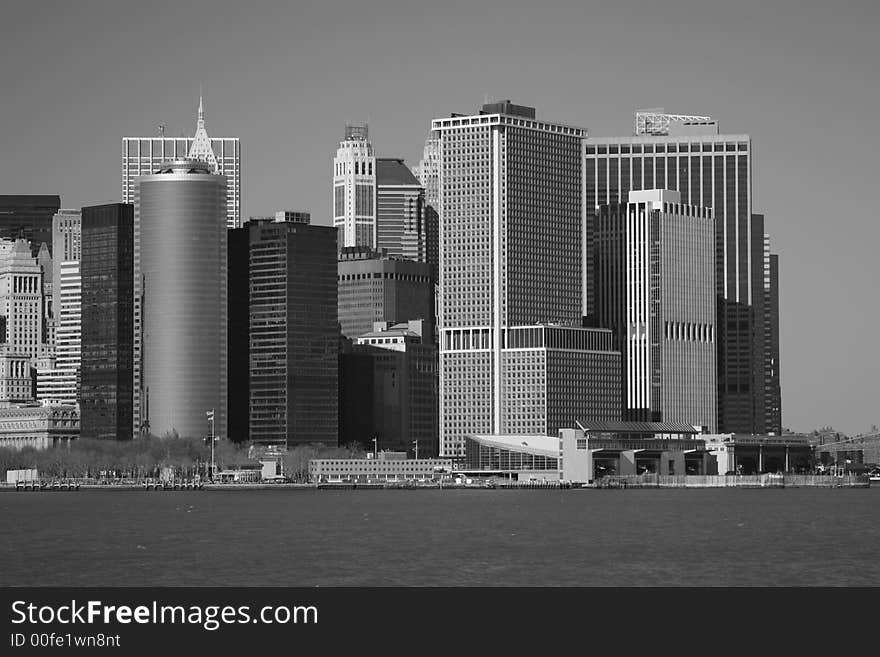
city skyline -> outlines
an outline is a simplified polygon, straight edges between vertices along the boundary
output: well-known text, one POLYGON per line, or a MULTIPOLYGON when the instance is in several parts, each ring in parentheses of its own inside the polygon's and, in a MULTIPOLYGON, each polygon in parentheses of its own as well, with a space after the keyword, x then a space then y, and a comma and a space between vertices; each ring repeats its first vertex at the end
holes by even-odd
POLYGON ((431 119, 493 99, 538 106, 547 119, 586 127, 591 137, 628 136, 632 129, 632 112, 639 107, 663 106, 674 112, 708 114, 719 120, 722 133, 749 133, 754 147, 754 208, 768 216, 767 230, 780 257, 783 425, 799 431, 829 424, 852 434, 876 424, 880 355, 871 346, 880 311, 871 301, 880 270, 871 248, 878 231, 864 209, 870 183, 867 176, 873 134, 857 130, 868 125, 879 94, 871 70, 876 9, 868 3, 850 3, 849 11, 722 9, 685 14, 681 5, 667 12, 570 6, 517 7, 496 23, 492 4, 475 5, 464 24, 454 2, 443 9, 404 11, 402 4, 365 7, 266 7, 257 17, 241 8, 194 4, 175 8, 173 21, 152 7, 104 8, 102 23, 88 5, 59 6, 47 25, 34 7, 14 6, 9 16, 20 27, 0 49, 8 63, 2 72, 4 88, 14 90, 0 111, 2 149, 17 156, 0 162, 1 194, 60 194, 63 208, 120 200, 118 143, 125 134, 150 134, 158 123, 168 122, 168 135, 190 135, 199 82, 203 82, 211 134, 236 134, 243 142, 242 216, 246 217, 293 205, 310 210, 317 225, 330 225, 328 169, 345 122, 368 122, 377 157, 403 157, 410 168, 418 164, 431 119), (23 46, 38 27, 47 39, 58 27, 106 37, 103 47, 72 52, 61 61, 23 46), (124 45, 151 59, 150 68, 132 75, 125 60, 112 61, 113 47, 124 45), (217 41, 235 36, 249 42, 247 52, 217 56, 217 41), (601 32, 609 27, 624 29, 634 38, 612 41, 601 32), (394 48, 381 36, 403 25, 416 26, 410 33, 395 32, 394 48), (93 93, 126 82, 128 94, 93 93), (95 84, 78 85, 82 70, 89 70, 95 84), (841 332, 833 351, 819 347, 841 332), (135 32, 161 34, 155 41, 135 37, 135 32), (193 35, 190 28, 203 17, 207 22, 193 35), (419 84, 419 95, 400 92, 419 84), (287 30, 294 39, 272 39, 287 30), (398 62, 398 48, 410 54, 398 62), (173 56, 186 51, 187 62, 173 56))

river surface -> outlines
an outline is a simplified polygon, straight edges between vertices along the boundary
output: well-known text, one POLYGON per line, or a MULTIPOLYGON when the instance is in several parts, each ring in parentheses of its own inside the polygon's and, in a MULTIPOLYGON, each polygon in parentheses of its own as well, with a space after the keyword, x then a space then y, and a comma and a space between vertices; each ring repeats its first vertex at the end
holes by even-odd
POLYGON ((870 489, 700 490, 551 490, 179 491, 0 492, 0 586, 681 586, 841 586, 880 585, 880 487, 870 489))

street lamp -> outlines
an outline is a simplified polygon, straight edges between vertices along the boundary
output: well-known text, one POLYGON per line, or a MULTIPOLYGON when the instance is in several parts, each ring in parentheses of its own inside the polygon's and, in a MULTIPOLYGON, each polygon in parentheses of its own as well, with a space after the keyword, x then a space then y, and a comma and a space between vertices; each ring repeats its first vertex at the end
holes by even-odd
POLYGON ((213 407, 210 411, 206 411, 206 415, 208 419, 211 423, 211 432, 210 436, 211 452, 210 479, 213 483, 214 472, 215 468, 214 445, 215 438, 214 435, 214 410, 213 407))

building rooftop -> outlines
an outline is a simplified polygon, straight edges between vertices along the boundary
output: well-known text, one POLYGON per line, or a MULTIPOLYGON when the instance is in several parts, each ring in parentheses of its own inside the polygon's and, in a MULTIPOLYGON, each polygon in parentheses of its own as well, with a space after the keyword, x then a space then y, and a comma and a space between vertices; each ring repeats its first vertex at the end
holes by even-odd
POLYGON ((583 421, 582 425, 586 432, 631 433, 642 433, 663 434, 667 433, 686 434, 697 434, 702 433, 692 425, 676 422, 638 422, 616 421, 583 421))
POLYGON ((472 435, 468 437, 484 445, 524 453, 552 458, 559 458, 559 438, 555 436, 527 435, 472 435))
POLYGON ((419 181, 405 164, 403 159, 393 158, 376 158, 376 179, 377 185, 422 186, 419 181))

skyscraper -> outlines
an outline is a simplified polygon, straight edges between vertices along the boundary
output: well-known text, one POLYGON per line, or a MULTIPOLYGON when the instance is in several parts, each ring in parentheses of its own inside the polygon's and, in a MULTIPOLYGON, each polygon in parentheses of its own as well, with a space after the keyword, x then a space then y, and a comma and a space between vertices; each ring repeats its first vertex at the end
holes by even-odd
POLYGON ((332 204, 334 220, 333 224, 340 232, 339 247, 365 246, 373 249, 377 248, 376 221, 376 161, 366 125, 347 125, 343 139, 340 143, 334 161, 333 194, 332 204))
POLYGON ((620 405, 616 388, 605 389, 606 382, 617 386, 620 380, 584 383, 583 369, 595 353, 607 354, 612 378, 619 367, 619 353, 612 352, 610 332, 582 330, 582 270, 583 184, 581 174, 581 152, 586 130, 536 119, 535 110, 505 101, 484 105, 480 114, 434 119, 432 129, 439 139, 440 273, 440 455, 463 457, 466 434, 554 432, 564 406, 567 424, 579 419, 619 419, 620 405), (611 405, 596 418, 595 396, 609 392, 611 405), (562 356, 552 368, 546 363, 551 357, 562 356), (539 405, 542 417, 535 417, 539 405))
POLYGON ((52 316, 47 319, 51 324, 52 367, 47 368, 40 367, 37 371, 37 399, 44 403, 70 405, 77 404, 80 371, 81 309, 80 303, 81 211, 77 209, 61 210, 53 216, 52 239, 55 254, 52 260, 52 301, 50 305, 52 316))
POLYGON ((21 235, 29 242, 33 255, 37 253, 41 244, 45 242, 52 249, 52 217, 60 209, 60 197, 50 195, 0 195, 0 238, 14 240, 21 235))
POLYGON ((56 300, 57 322, 53 355, 54 365, 49 369, 37 367, 37 399, 43 403, 73 406, 78 403, 81 357, 81 281, 79 260, 66 260, 60 263, 58 283, 53 285, 56 300))
POLYGON ((600 205, 595 230, 596 317, 599 323, 614 330, 623 355, 623 378, 622 401, 625 419, 635 421, 674 422, 707 427, 713 434, 716 430, 716 350, 715 229, 711 209, 681 205, 679 193, 665 190, 629 192, 627 205, 600 205))
POLYGON ((414 170, 415 174, 425 191, 425 205, 424 216, 427 247, 427 261, 431 265, 436 283, 439 276, 438 268, 439 264, 439 173, 440 169, 439 146, 439 139, 432 133, 425 143, 422 160, 414 170))
POLYGON ((185 159, 166 163, 149 175, 140 176, 136 181, 134 210, 135 378, 135 426, 158 436, 175 429, 182 436, 205 436, 210 431, 205 412, 214 410, 215 436, 227 436, 227 365, 226 361, 227 277, 226 178, 213 173, 212 165, 195 160, 185 159))
POLYGON ((434 311, 434 286, 429 264, 400 258, 392 258, 368 248, 343 248, 338 263, 338 318, 342 334, 351 340, 372 330, 374 322, 400 323, 422 318, 426 323, 426 329, 422 336, 425 343, 433 343, 434 311))
MULTIPOLYGON (((716 255, 718 403, 718 425, 721 432, 759 432, 755 408, 756 400, 763 398, 763 391, 755 391, 755 371, 760 368, 753 338, 754 332, 752 238, 752 145, 749 135, 723 135, 710 117, 666 114, 660 110, 637 111, 635 137, 587 138, 584 144, 584 186, 588 236, 592 235, 597 206, 604 204, 625 204, 629 191, 663 188, 680 192, 682 204, 711 208, 715 216, 716 234, 716 255)), ((594 259, 593 248, 589 238, 584 243, 584 315, 594 316, 593 271, 594 259)))
POLYGON ((228 228, 241 226, 241 146, 239 137, 209 137, 206 130, 203 101, 200 95, 196 131, 193 137, 165 137, 164 126, 159 126, 160 136, 122 137, 122 199, 124 203, 134 203, 136 178, 142 175, 148 175, 165 162, 183 158, 195 159, 209 164, 213 173, 225 176, 227 183, 225 207, 228 228))
POLYGON ((755 214, 752 218, 752 237, 753 291, 752 295, 755 324, 754 332, 755 368, 754 390, 756 390, 755 403, 755 415, 756 433, 782 434, 781 395, 779 375, 778 256, 771 253, 771 238, 765 231, 765 215, 755 214))
POLYGON ((300 221, 250 222, 250 262, 249 273, 250 343, 250 440, 260 444, 285 444, 289 447, 314 443, 336 446, 338 442, 339 350, 336 271, 337 245, 337 230, 331 227, 316 226, 300 221))
POLYGON ((81 283, 81 364, 80 401, 81 437, 124 440, 133 438, 133 326, 134 310, 133 267, 134 239, 133 235, 134 209, 131 204, 114 203, 100 206, 84 207, 82 211, 82 252, 80 261, 81 283))
POLYGON ((376 165, 376 242, 378 250, 384 250, 391 256, 397 256, 421 262, 427 262, 427 237, 424 220, 424 189, 401 158, 376 158, 376 165))

